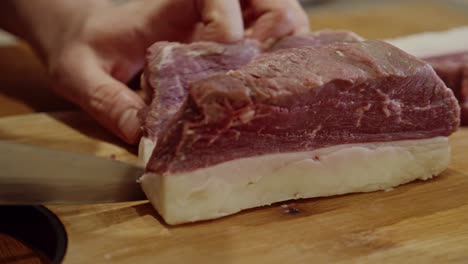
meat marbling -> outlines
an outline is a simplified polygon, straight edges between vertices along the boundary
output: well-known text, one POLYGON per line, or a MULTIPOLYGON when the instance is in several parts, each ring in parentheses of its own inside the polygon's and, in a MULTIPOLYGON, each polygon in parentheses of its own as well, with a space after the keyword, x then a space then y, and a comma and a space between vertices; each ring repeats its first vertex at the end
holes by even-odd
POLYGON ((270 52, 282 49, 304 47, 304 46, 313 47, 317 47, 335 43, 338 42, 350 42, 363 41, 364 39, 355 33, 345 30, 323 30, 312 33, 301 35, 289 36, 281 39, 277 42, 271 47, 269 49, 270 52))
POLYGON ((458 100, 461 107, 461 125, 468 125, 468 26, 437 32, 427 32, 386 40, 391 44, 396 46, 411 54, 420 58, 430 63, 438 74, 449 88, 453 90, 458 100))
POLYGON ((216 43, 206 42, 201 42, 190 44, 184 44, 168 42, 159 42, 151 46, 148 51, 147 60, 148 62, 142 80, 142 84, 149 106, 144 109, 140 113, 140 118, 142 122, 145 136, 155 141, 158 137, 159 133, 166 128, 166 123, 179 109, 187 94, 188 86, 189 82, 200 80, 216 74, 225 72, 232 69, 236 69, 249 62, 260 53, 258 42, 248 40, 240 43, 229 45, 221 45, 216 43))
POLYGON ((187 102, 175 117, 170 127, 162 134, 146 170, 158 173, 171 173, 202 168, 237 158, 266 154, 308 150, 348 143, 381 142, 447 136, 458 127, 458 108, 452 93, 434 72, 430 65, 413 57, 390 45, 380 41, 364 41, 351 43, 338 43, 317 47, 306 47, 282 50, 261 56, 242 68, 201 80, 192 83, 187 102), (219 155, 220 150, 230 150, 219 155))

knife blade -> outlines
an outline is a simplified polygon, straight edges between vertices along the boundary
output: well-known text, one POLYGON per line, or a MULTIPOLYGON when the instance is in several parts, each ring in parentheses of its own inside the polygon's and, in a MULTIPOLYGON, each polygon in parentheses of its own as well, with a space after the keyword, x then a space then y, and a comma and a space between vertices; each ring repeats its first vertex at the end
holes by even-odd
POLYGON ((143 174, 144 169, 138 166, 104 158, 32 146, 4 141, 0 141, 0 204, 77 204, 106 203, 143 200, 147 200, 137 180, 143 174))

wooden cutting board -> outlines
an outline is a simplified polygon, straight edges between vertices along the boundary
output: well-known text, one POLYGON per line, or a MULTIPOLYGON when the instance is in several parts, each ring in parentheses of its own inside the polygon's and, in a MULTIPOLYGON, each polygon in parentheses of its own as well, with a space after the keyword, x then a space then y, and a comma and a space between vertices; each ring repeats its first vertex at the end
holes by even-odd
MULTIPOLYGON (((286 204, 298 210, 288 210, 280 204, 244 212, 218 220, 175 227, 166 226, 148 202, 140 202, 100 205, 62 206, 49 206, 65 224, 69 237, 69 246, 65 263, 429 263, 468 263, 468 127, 451 136, 453 158, 450 168, 433 181, 409 183, 390 192, 378 192, 308 200, 286 204)), ((442 30, 468 23, 466 0, 428 1, 389 1, 382 7, 377 0, 334 0, 329 2, 337 8, 315 6, 310 12, 312 28, 345 28, 355 31, 367 38, 385 38, 431 30, 442 30)), ((9 140, 107 157, 114 156, 118 159, 129 162, 136 162, 136 150, 125 146, 83 114, 76 112, 60 112, 51 114, 34 114, 0 118, 0 139, 9 140)), ((32 111, 55 111, 61 109, 71 109, 70 105, 43 90, 50 84, 32 53, 23 46, 0 47, 0 116, 28 113, 32 111)))
MULTIPOLYGON (((69 247, 65 263, 288 263, 332 262, 337 263, 426 263, 430 261, 467 263, 468 256, 468 129, 464 128, 452 136, 453 158, 451 167, 434 180, 410 183, 389 192, 380 192, 347 195, 277 204, 267 207, 250 210, 218 220, 173 227, 164 224, 151 205, 146 202, 136 202, 102 205, 60 206, 49 206, 65 224, 69 237, 69 247), (291 210, 280 205, 288 205, 291 210)), ((114 155, 120 160, 136 162, 135 150, 116 145, 115 139, 82 113, 76 112, 66 112, 51 114, 34 114, 0 118, 0 138, 10 140, 106 157, 114 155)))

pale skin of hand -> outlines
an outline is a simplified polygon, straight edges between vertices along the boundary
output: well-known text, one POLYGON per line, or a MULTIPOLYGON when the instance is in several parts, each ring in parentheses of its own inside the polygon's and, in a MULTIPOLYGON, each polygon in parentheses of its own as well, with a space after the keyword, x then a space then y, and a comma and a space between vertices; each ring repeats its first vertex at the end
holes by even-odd
POLYGON ((188 42, 206 40, 226 43, 238 41, 245 37, 254 38, 262 41, 279 38, 286 35, 301 33, 309 31, 309 23, 305 13, 296 0, 139 0, 121 4, 114 4, 109 0, 4 0, 0 5, 0 26, 21 37, 30 43, 46 66, 54 82, 53 89, 61 96, 78 105, 92 116, 101 124, 128 143, 133 144, 137 143, 140 137, 140 125, 136 114, 144 105, 144 101, 125 84, 143 68, 146 50, 152 43, 163 40, 170 41, 188 42))

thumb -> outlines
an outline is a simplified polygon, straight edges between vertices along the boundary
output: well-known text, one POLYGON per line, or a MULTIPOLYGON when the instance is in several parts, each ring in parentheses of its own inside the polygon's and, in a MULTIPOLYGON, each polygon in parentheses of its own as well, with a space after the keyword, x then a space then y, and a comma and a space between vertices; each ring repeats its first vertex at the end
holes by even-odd
POLYGON ((123 84, 112 77, 99 65, 99 61, 91 56, 81 56, 80 60, 73 60, 63 63, 55 77, 58 77, 60 86, 58 93, 78 105, 87 112, 101 124, 128 143, 133 144, 137 143, 141 135, 140 123, 137 116, 137 111, 144 106, 143 100, 135 93, 123 84))

